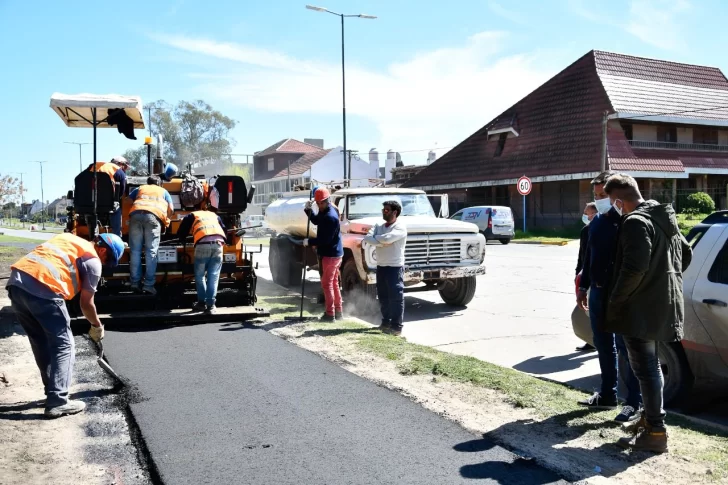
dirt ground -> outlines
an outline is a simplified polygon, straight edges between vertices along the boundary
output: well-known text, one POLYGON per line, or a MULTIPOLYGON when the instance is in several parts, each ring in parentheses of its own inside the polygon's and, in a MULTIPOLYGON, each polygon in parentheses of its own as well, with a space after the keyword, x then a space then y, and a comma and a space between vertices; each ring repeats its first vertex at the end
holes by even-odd
POLYGON ((84 400, 88 406, 83 413, 52 420, 45 419, 43 387, 28 340, 10 312, 5 288, 0 291, 0 485, 54 484, 63 485, 91 484, 138 485, 152 483, 141 463, 131 439, 122 395, 118 395, 113 382, 99 367, 96 361, 96 350, 85 336, 75 336, 76 360, 71 398, 84 400))
MULTIPOLYGON (((677 449, 672 453, 657 455, 637 452, 630 454, 619 449, 613 443, 624 435, 615 423, 606 422, 601 426, 595 426, 585 433, 577 433, 554 420, 542 420, 531 410, 516 407, 506 402, 502 395, 493 390, 454 382, 431 376, 407 376, 400 374, 395 363, 368 353, 356 347, 352 339, 345 336, 323 337, 310 332, 303 336, 308 324, 276 327, 272 332, 296 344, 340 365, 351 372, 371 380, 382 386, 402 393, 431 410, 460 424, 468 430, 495 440, 526 459, 534 459, 540 464, 557 472, 570 481, 592 484, 617 483, 644 485, 664 484, 723 483, 716 472, 702 462, 688 459, 677 449)), ((709 454, 710 445, 701 441, 701 435, 696 433, 690 444, 699 450, 702 445, 709 454)), ((566 418, 578 421, 581 412, 566 418)))

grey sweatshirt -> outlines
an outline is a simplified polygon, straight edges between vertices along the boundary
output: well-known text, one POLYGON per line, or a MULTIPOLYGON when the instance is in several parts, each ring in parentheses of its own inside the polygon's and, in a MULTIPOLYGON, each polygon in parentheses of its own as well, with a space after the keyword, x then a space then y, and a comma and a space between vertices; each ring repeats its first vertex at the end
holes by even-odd
POLYGON ((405 248, 407 233, 406 227, 402 221, 398 220, 396 222, 388 226, 383 222, 377 224, 371 228, 364 241, 376 247, 376 257, 378 266, 396 267, 402 267, 405 263, 405 248))

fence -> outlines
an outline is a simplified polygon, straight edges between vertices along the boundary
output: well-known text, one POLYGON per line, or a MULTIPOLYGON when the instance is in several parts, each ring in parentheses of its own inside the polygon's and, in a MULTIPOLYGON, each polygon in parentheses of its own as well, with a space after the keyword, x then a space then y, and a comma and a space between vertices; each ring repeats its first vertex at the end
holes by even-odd
POLYGON ((715 201, 716 210, 728 210, 727 189, 726 185, 713 185, 703 189, 677 189, 675 195, 675 200, 673 201, 672 188, 664 188, 652 191, 651 198, 663 203, 668 203, 672 202, 674 207, 677 212, 681 212, 687 205, 687 200, 690 195, 700 192, 706 193, 715 201))

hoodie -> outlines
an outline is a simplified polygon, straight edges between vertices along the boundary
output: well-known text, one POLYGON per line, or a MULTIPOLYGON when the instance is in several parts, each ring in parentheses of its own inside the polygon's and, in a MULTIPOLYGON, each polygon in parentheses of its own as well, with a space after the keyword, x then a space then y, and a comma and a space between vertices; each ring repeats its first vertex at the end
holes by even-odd
POLYGON ((681 340, 683 336, 684 307, 682 275, 692 260, 691 248, 679 230, 674 210, 670 204, 661 204, 651 199, 642 203, 632 212, 623 216, 618 236, 614 272, 610 288, 605 331, 642 339, 667 342, 681 340))

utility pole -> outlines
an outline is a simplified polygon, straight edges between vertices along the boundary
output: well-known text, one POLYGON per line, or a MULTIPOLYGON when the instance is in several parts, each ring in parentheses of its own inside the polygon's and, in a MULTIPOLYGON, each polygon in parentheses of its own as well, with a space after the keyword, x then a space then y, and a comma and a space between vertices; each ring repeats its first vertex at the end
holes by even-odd
POLYGON ((352 169, 351 165, 352 161, 352 154, 354 154, 358 153, 358 150, 346 150, 346 155, 348 158, 348 179, 346 179, 346 174, 345 176, 345 180, 346 186, 350 187, 351 180, 352 176, 351 177, 352 169))
MULTIPOLYGON (((79 149, 79 173, 83 171, 82 164, 82 153, 81 149, 82 145, 89 145, 92 143, 68 142, 63 142, 66 144, 73 144, 78 145, 79 149)), ((96 162, 95 160, 94 163, 96 162)))
POLYGON ((44 197, 43 176, 43 170, 42 168, 44 163, 49 163, 46 161, 33 161, 29 163, 39 163, 40 167, 41 181, 41 209, 42 207, 41 213, 42 229, 45 230, 45 201, 44 197))
MULTIPOLYGON (((24 193, 23 176, 26 172, 13 172, 20 175, 21 182, 20 183, 20 191, 21 201, 20 208, 19 217, 22 217, 22 213, 24 202, 24 193)), ((23 220, 22 225, 23 229, 25 226, 24 227, 25 222, 23 220)))
POLYGON ((608 125, 607 127, 608 119, 608 111, 605 110, 603 115, 602 128, 602 140, 601 173, 607 170, 606 165, 607 167, 607 133, 608 125))

